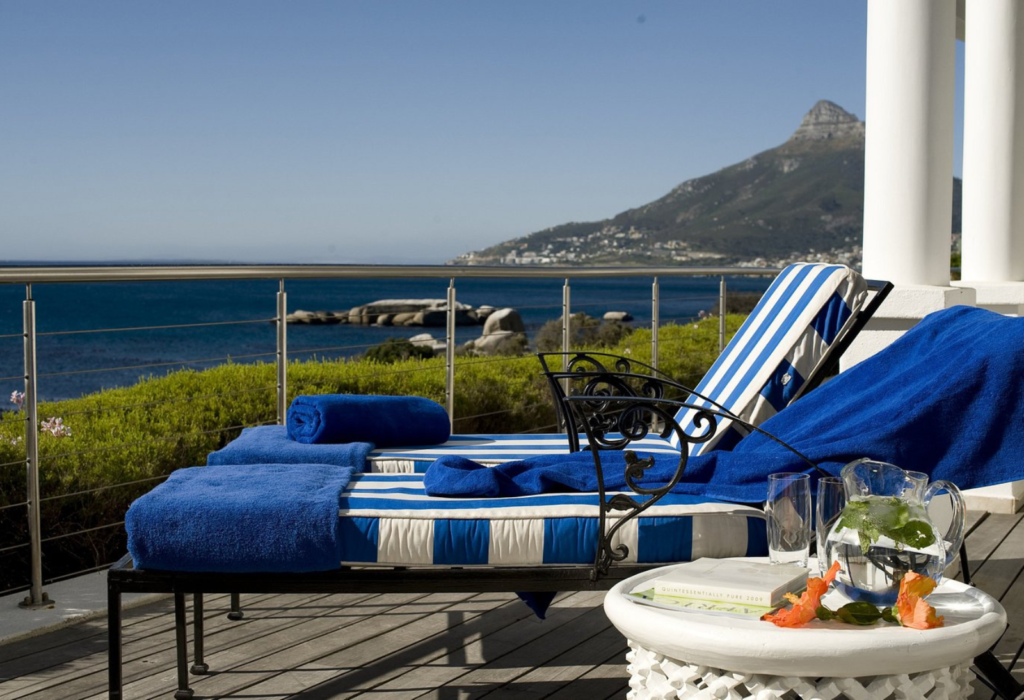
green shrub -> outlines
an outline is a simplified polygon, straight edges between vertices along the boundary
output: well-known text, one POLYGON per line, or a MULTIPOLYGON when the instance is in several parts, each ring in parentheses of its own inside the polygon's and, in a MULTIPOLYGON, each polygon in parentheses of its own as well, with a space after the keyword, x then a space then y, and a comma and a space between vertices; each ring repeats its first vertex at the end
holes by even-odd
POLYGON ((366 359, 380 363, 393 363, 417 358, 422 359, 432 357, 434 353, 430 347, 414 344, 406 338, 388 338, 382 343, 367 350, 365 354, 366 359))
MULTIPOLYGON (((207 370, 174 372, 165 376, 144 378, 134 386, 107 390, 72 400, 39 404, 39 418, 61 417, 73 432, 69 437, 39 435, 42 538, 58 538, 43 544, 45 578, 111 563, 125 551, 125 536, 120 523, 129 504, 176 468, 205 464, 206 455, 236 437, 243 427, 276 422, 276 367, 270 364, 227 364, 207 370)), ((460 433, 508 433, 555 430, 555 413, 537 360, 532 355, 506 358, 460 358, 456 365, 454 427, 460 433)), ((440 357, 388 360, 309 360, 288 364, 288 399, 298 394, 335 393, 418 395, 445 402, 445 359, 440 357)), ((25 502, 25 413, 9 411, 0 415, 0 550, 28 541, 25 502)), ((696 384, 718 354, 718 322, 714 319, 689 325, 663 327, 659 334, 660 369, 687 385, 696 384)), ((26 584, 29 567, 27 547, 0 553, 0 591, 26 584)), ((610 350, 650 363, 650 329, 640 329, 622 338, 610 350)), ((727 317, 729 330, 733 333, 743 318, 727 317)))
MULTIPOLYGON (((590 316, 583 312, 577 312, 570 317, 570 344, 572 348, 613 348, 623 341, 633 331, 631 327, 617 321, 604 321, 590 316)), ((538 352, 560 351, 562 347, 562 319, 554 319, 544 324, 536 335, 535 342, 538 352)))

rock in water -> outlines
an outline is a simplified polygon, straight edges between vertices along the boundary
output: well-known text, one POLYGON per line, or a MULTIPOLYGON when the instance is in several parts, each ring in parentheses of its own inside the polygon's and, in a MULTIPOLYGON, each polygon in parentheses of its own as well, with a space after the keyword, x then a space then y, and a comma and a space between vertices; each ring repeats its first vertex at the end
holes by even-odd
POLYGON ((491 313, 487 318, 484 325, 482 334, 485 338, 493 334, 500 332, 525 333, 525 326, 519 314, 515 309, 509 308, 504 308, 491 313))
POLYGON ((605 321, 615 321, 624 323, 632 321, 633 317, 628 312, 622 311, 609 311, 604 314, 603 319, 605 321))

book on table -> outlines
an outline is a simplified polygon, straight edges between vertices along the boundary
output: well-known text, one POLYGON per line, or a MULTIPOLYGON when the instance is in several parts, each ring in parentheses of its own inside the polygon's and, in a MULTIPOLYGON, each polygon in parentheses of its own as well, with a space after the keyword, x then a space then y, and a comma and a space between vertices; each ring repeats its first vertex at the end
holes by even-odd
POLYGON ((771 607, 686 598, 655 594, 654 589, 650 587, 644 590, 642 586, 632 591, 623 593, 624 597, 636 603, 658 608, 694 613, 701 613, 751 619, 759 619, 768 613, 775 611, 779 606, 771 607))
POLYGON ((733 559, 717 559, 703 558, 674 568, 662 575, 645 581, 626 595, 637 602, 663 607, 748 616, 760 615, 784 604, 786 592, 798 593, 806 587, 808 570, 799 566, 776 565, 733 559))

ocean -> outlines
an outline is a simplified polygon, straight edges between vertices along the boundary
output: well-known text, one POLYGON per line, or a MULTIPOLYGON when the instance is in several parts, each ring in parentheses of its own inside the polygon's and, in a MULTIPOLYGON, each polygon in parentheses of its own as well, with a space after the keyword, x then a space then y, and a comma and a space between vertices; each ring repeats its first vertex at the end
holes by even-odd
MULTIPOLYGON (((37 347, 38 389, 41 400, 67 399, 107 388, 131 385, 146 376, 157 376, 183 368, 204 368, 227 362, 274 361, 277 281, 271 280, 185 282, 135 282, 33 285, 39 337, 37 347), (190 324, 219 324, 185 328, 139 329, 151 326, 180 326, 190 324)), ((286 282, 289 310, 343 310, 384 298, 445 298, 448 279, 383 279, 379 280, 297 280, 286 282)), ((531 338, 544 323, 561 316, 562 280, 456 279, 457 300, 476 306, 514 307, 520 312, 531 338)), ((288 352, 291 359, 353 357, 391 337, 410 337, 427 331, 443 339, 444 328, 293 324, 288 326, 288 352)), ((571 310, 600 317, 607 311, 629 311, 635 328, 651 325, 651 277, 572 280, 571 310)), ((22 303, 26 293, 23 285, 0 286, 0 393, 5 408, 10 392, 23 389, 22 303)), ((661 324, 694 319, 701 310, 717 309, 719 277, 700 278, 660 278, 661 324)), ((728 279, 729 290, 763 292, 771 280, 745 277, 728 279)), ((481 335, 481 326, 457 327, 456 339, 459 344, 481 335)))

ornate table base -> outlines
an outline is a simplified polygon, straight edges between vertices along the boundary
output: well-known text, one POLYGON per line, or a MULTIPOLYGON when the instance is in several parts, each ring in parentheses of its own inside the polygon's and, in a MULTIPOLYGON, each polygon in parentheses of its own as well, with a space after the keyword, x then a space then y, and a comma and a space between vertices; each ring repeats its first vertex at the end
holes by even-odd
POLYGON ((795 699, 832 700, 845 697, 851 700, 956 700, 969 697, 974 676, 970 669, 971 661, 934 670, 902 675, 866 676, 855 678, 816 678, 741 673, 686 663, 643 648, 630 639, 627 657, 631 689, 627 700, 667 700, 677 698, 696 698, 700 700, 740 700, 748 697, 757 700, 795 699))

